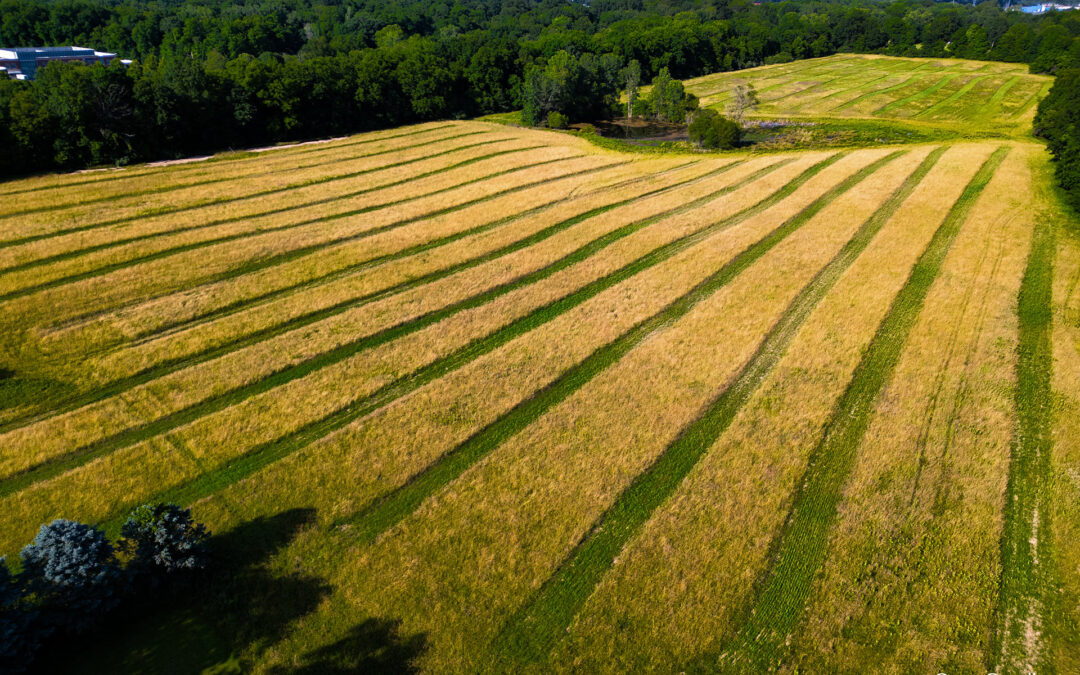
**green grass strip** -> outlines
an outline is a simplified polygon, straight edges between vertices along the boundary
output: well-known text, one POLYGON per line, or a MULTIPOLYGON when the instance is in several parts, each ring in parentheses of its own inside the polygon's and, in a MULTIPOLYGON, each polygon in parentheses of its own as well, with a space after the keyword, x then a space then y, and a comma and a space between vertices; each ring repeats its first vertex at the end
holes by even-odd
POLYGON ((857 104, 863 101, 877 96, 884 95, 903 88, 907 86, 913 81, 926 76, 926 74, 915 74, 916 70, 924 66, 920 66, 912 71, 910 77, 897 84, 871 91, 865 93, 832 108, 827 112, 835 112, 857 104))
POLYGON ((955 73, 941 78, 933 85, 907 97, 892 102, 875 110, 873 114, 883 114, 891 111, 906 104, 920 100, 931 95, 939 90, 961 75, 961 73, 955 73))
MULTIPOLYGON (((0 425, 0 434, 30 424, 53 415, 62 414, 118 394, 131 388, 180 370, 226 355, 239 349, 312 324, 376 301, 388 298, 505 256, 543 241, 583 221, 623 205, 708 179, 743 164, 744 159, 703 174, 579 213, 497 249, 385 288, 342 301, 239 336, 199 352, 163 361, 74 397, 66 399, 48 410, 14 419, 0 425)), ((548 204, 394 252, 357 263, 327 275, 262 294, 256 298, 260 304, 296 291, 314 287, 329 280, 432 249, 450 242, 499 227, 544 210, 560 200, 548 204)), ((176 327, 186 329, 249 308, 254 302, 241 301, 202 315, 200 321, 177 323, 176 327)), ((610 188, 614 189, 655 176, 631 178, 610 188)), ((771 166, 770 170, 787 163, 781 162, 771 166)))
MULTIPOLYGON (((407 225, 459 211, 478 204, 561 180, 597 172, 626 164, 622 162, 596 166, 495 191, 476 198, 359 232, 329 239, 250 261, 233 268, 201 278, 200 284, 215 283, 286 263, 328 247, 369 238, 407 225)), ((223 236, 216 239, 190 243, 72 274, 0 294, 0 303, 154 261, 178 255, 209 246, 252 238, 261 235, 329 222, 395 206, 414 199, 410 197, 393 202, 355 209, 287 225, 223 236)), ((425 197, 455 189, 476 182, 553 163, 569 161, 581 157, 569 157, 547 160, 531 165, 518 167, 429 193, 425 197)))
MULTIPOLYGON (((239 403, 244 400, 343 361, 359 353, 419 331, 463 311, 481 306, 514 290, 533 284, 589 257, 610 245, 651 224, 702 205, 736 189, 753 178, 749 177, 734 185, 725 187, 661 214, 633 222, 598 238, 553 263, 460 301, 349 342, 278 371, 257 382, 239 387, 144 424, 133 427, 35 466, 0 482, 0 498, 34 483, 82 465, 93 459, 171 430, 239 403)), ((349 417, 358 413, 364 400, 382 399, 403 387, 406 393, 434 378, 423 373, 448 372, 444 363, 466 363, 532 328, 530 322, 542 314, 545 322, 610 286, 609 278, 597 281, 545 307, 559 307, 558 312, 546 313, 538 310, 483 338, 479 338, 447 357, 390 383, 370 396, 358 399, 328 418, 349 417)), ((640 271, 635 265, 651 259, 646 256, 616 272, 630 275, 629 270, 640 271)), ((692 234, 674 243, 692 240, 692 234)), ((307 426, 316 427, 325 419, 307 426)), ((395 393, 394 399, 405 394, 395 393)))
MULTIPOLYGON (((730 218, 696 231, 653 250, 610 274, 548 303, 485 336, 477 338, 457 350, 386 385, 370 395, 353 400, 325 417, 310 423, 278 439, 257 446, 218 469, 201 475, 188 482, 162 492, 151 500, 190 503, 243 479, 276 461, 393 402, 550 321, 617 284, 676 255, 735 222, 730 218)), ((625 226, 585 245, 556 264, 527 276, 543 278, 586 259, 603 248, 646 226, 663 220, 668 216, 655 216, 625 226)), ((815 175, 840 159, 844 154, 836 153, 808 168, 786 185, 732 217, 744 220, 771 207, 797 190, 815 175)), ((687 212, 704 205, 739 187, 733 185, 683 205, 678 212, 687 212)), ((491 291, 466 302, 473 308, 486 302, 491 291)))
POLYGON ((656 331, 680 319, 701 302, 722 288, 780 241, 807 221, 831 200, 901 153, 895 153, 870 165, 831 190, 766 236, 740 253, 724 266, 652 316, 641 321, 613 341, 594 350, 586 359, 562 373, 558 378, 444 455, 419 475, 357 515, 343 519, 338 524, 350 523, 357 526, 361 540, 370 541, 416 510, 425 499, 456 478, 467 469, 583 386, 638 345, 656 331))
POLYGON ((909 335, 918 318, 927 295, 963 222, 1010 149, 1003 145, 984 162, 941 223, 877 329, 831 415, 818 446, 811 452, 803 479, 797 482, 790 512, 770 546, 767 567, 751 595, 752 608, 745 612, 742 627, 729 645, 721 664, 726 669, 750 672, 767 672, 779 666, 787 652, 787 640, 802 618, 815 579, 827 555, 828 535, 860 444, 874 412, 874 404, 891 377, 909 335))
POLYGON ((1018 300, 1018 340, 1015 391, 1016 425, 1011 449, 1000 546, 1001 570, 996 626, 986 657, 988 669, 1014 673, 1029 664, 1036 673, 1053 672, 1053 664, 1042 640, 1057 590, 1052 573, 1054 562, 1051 546, 1053 417, 1052 371, 1053 367, 1052 322, 1052 295, 1055 240, 1052 219, 1037 216, 1018 300), (1036 640, 1030 640, 1029 632, 1035 632, 1036 640))
MULTIPOLYGON (((500 655, 512 662, 537 662, 550 652, 625 545, 673 493, 720 436, 782 356, 805 319, 937 161, 945 148, 939 148, 929 155, 874 216, 867 220, 834 258, 800 291, 733 381, 712 403, 671 442, 652 464, 629 485, 595 523, 533 598, 513 615, 493 642, 500 655)), ((837 198, 879 168, 907 151, 898 151, 881 159, 848 178, 740 254, 690 293, 701 299, 730 281, 837 198)))
MULTIPOLYGON (((250 297, 235 301, 185 320, 164 324, 152 332, 140 336, 128 346, 135 346, 161 338, 168 334, 205 324, 295 293, 319 286, 374 267, 429 251, 463 239, 494 230, 510 223, 545 211, 566 198, 558 198, 527 210, 507 216, 389 253, 369 258, 321 275, 314 279, 299 282, 250 297)), ((516 241, 495 250, 365 295, 343 301, 342 309, 350 309, 368 302, 389 297, 460 271, 469 269, 535 244, 582 221, 634 202, 724 173, 746 162, 740 159, 703 175, 679 180, 672 184, 638 193, 632 197, 593 208, 578 215, 566 218, 516 241)), ((605 189, 609 192, 687 167, 689 162, 660 173, 628 178, 605 189)), ((306 313, 302 325, 308 323, 306 313)))
MULTIPOLYGON (((228 162, 233 166, 254 162, 267 158, 278 159, 314 153, 329 153, 340 149, 418 135, 433 131, 443 130, 455 126, 449 123, 437 126, 416 129, 403 133, 352 141, 333 145, 325 144, 303 149, 282 148, 283 152, 279 152, 275 149, 262 151, 256 153, 249 151, 247 156, 233 157, 228 154, 212 156, 205 160, 174 166, 145 167, 141 169, 128 169, 113 175, 101 176, 84 180, 63 182, 58 184, 37 186, 29 188, 7 191, 0 190, 0 196, 17 195, 43 191, 129 180, 169 173, 174 177, 202 171, 219 163, 228 162)), ((266 175, 315 166, 322 162, 312 164, 295 166, 260 174, 266 175)), ((190 186, 203 184, 194 182, 185 185, 190 186)), ((249 173, 234 178, 249 177, 249 173)), ((10 214, 0 214, 3 217, 10 214)), ((68 205, 75 206, 81 203, 68 205)))
POLYGON ((948 97, 917 113, 914 117, 918 118, 928 114, 936 109, 943 108, 959 99, 968 93, 981 81, 991 76, 988 75, 978 76, 973 78, 959 89, 948 97))
POLYGON ((985 109, 991 112, 995 111, 995 106, 999 106, 1001 102, 1007 94, 1016 84, 1020 82, 1022 78, 1020 75, 1016 75, 999 87, 983 107, 985 109))
MULTIPOLYGON (((138 195, 158 195, 183 189, 230 182, 240 179, 251 179, 295 171, 303 166, 295 166, 285 169, 276 169, 254 174, 248 174, 241 176, 229 176, 209 178, 188 183, 169 184, 141 191, 138 195)), ((116 195, 104 195, 99 197, 82 199, 76 203, 64 203, 52 204, 4 213, 2 217, 7 218, 88 205, 112 201, 122 198, 116 195)), ((379 156, 396 152, 411 148, 424 146, 436 141, 429 140, 410 146, 392 148, 354 157, 349 160, 379 156)), ((473 135, 485 133, 479 129, 462 135, 473 135)), ((460 137, 460 135, 443 138, 438 140, 448 140, 460 137)), ((311 165, 319 166, 322 162, 311 165)))
MULTIPOLYGON (((188 232, 204 230, 230 223, 253 220, 257 218, 299 210, 322 204, 351 199, 458 169, 489 159, 510 154, 540 149, 545 146, 506 149, 470 157, 450 165, 411 176, 385 184, 373 186, 351 192, 273 209, 253 214, 241 215, 124 238, 120 238, 23 262, 4 268, 0 268, 0 274, 10 274, 138 242, 144 242, 188 232)), ((517 171, 553 162, 559 160, 548 160, 537 164, 517 166, 475 178, 465 182, 396 200, 364 207, 368 211, 394 206, 439 194, 464 186, 517 171)), ((197 243, 208 245, 245 236, 253 236, 267 232, 274 232, 332 219, 332 215, 323 217, 206 240, 197 243)), ((487 141, 457 148, 454 152, 493 144, 499 141, 487 141)))
POLYGON ((1031 95, 1015 112, 1008 116, 1008 119, 1014 119, 1018 118, 1045 96, 1049 93, 1052 83, 1047 83, 1042 88, 1031 95))
MULTIPOLYGON (((240 196, 231 196, 219 197, 178 206, 172 206, 145 210, 130 216, 125 216, 109 220, 93 222, 8 240, 0 241, 0 249, 8 248, 75 233, 119 225, 154 217, 192 211, 224 204, 247 201, 312 186, 350 179, 371 173, 427 160, 440 155, 427 155, 386 165, 372 167, 342 174, 333 174, 305 180, 240 196)), ((435 142, 440 142, 487 134, 488 132, 477 130, 406 146, 353 157, 349 161, 396 153, 429 145, 435 142)), ((448 154, 460 148, 450 148, 438 154, 448 154)), ((508 139, 494 139, 485 144, 503 141, 508 139)))

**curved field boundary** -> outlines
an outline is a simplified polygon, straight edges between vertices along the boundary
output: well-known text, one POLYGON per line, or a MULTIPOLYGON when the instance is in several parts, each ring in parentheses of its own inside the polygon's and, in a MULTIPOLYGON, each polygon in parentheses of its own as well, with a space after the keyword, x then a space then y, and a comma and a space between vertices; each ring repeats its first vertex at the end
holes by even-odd
MULTIPOLYGON (((191 503, 241 480, 274 462, 395 401, 561 315, 620 282, 667 260, 710 236, 730 223, 729 217, 662 246, 610 274, 543 306, 488 335, 476 339, 448 355, 388 384, 369 395, 350 402, 322 419, 310 423, 276 440, 262 444, 239 456, 226 465, 159 493, 153 498, 180 503, 191 503)), ((817 174, 847 154, 837 152, 805 170, 788 184, 733 216, 745 219, 763 211, 787 197, 817 174)), ((563 268, 586 258, 595 251, 626 235, 619 230, 583 247, 558 264, 563 268)), ((691 210, 718 198, 716 193, 685 205, 682 211, 691 210)), ((651 218, 627 226, 635 231, 660 220, 651 218)), ((106 522, 111 529, 120 524, 118 516, 106 522)), ((479 297, 472 306, 481 306, 486 300, 479 297)), ((540 270, 546 276, 555 273, 540 270)))
POLYGON ((885 113, 907 104, 924 98, 933 94, 948 84, 954 79, 960 76, 963 73, 955 73, 943 76, 933 85, 907 97, 894 101, 879 108, 874 111, 874 114, 885 113))
MULTIPOLYGON (((79 466, 95 458, 134 444, 236 404, 244 400, 345 360, 363 351, 416 332, 463 311, 481 306, 516 289, 535 283, 587 258, 617 241, 647 226, 676 214, 692 210, 750 182, 748 178, 660 214, 630 223, 592 241, 551 264, 463 300, 346 343, 276 372, 259 381, 233 389, 145 424, 130 428, 0 481, 0 497, 11 494, 26 486, 79 466)), ((373 410, 470 361, 587 300, 621 279, 657 264, 698 240, 688 235, 621 268, 610 276, 592 283, 544 306, 485 337, 479 338, 447 356, 389 383, 369 396, 359 399, 321 420, 317 420, 303 428, 322 428, 329 420, 354 419, 371 406, 373 410)), ((840 157, 834 155, 804 172, 822 168, 840 157)), ((328 425, 332 430, 348 423, 328 425)))
MULTIPOLYGON (((240 179, 247 180, 294 171, 301 167, 294 166, 259 173, 236 176, 215 177, 189 183, 169 184, 141 191, 137 196, 157 195, 184 189, 228 182, 240 179)), ((0 217, 8 218, 89 205, 118 200, 118 195, 111 194, 87 199, 82 199, 75 203, 52 204, 3 213, 0 217)), ((429 140, 412 145, 390 148, 352 157, 351 159, 360 159, 390 154, 417 147, 421 147, 435 141, 429 140)), ((472 135, 486 133, 480 129, 455 136, 450 136, 436 140, 450 140, 465 135, 472 135)), ((309 166, 320 166, 323 162, 319 162, 309 166)))
MULTIPOLYGON (((349 523, 358 527, 360 540, 369 542, 415 511, 424 500, 449 483, 496 448, 578 390, 654 333, 683 317, 701 302, 725 286, 754 262, 807 221, 831 200, 904 152, 896 152, 869 165, 833 188, 759 240, 736 255, 725 265, 653 315, 641 321, 611 342, 598 348, 582 361, 564 372, 549 384, 442 456, 422 472, 357 515, 342 519, 334 525, 349 523)), ((739 223, 746 218, 736 213, 739 223)))
POLYGON ((1057 589, 1053 581, 1052 529, 1050 525, 1053 470, 1051 455, 1053 448, 1053 320, 1052 297, 1055 238, 1051 219, 1037 216, 1026 268, 1021 283, 1017 307, 1019 330, 1017 354, 1015 401, 1017 420, 1012 446, 1004 504, 1004 521, 1001 540, 1001 576, 997 624, 986 659, 987 665, 997 664, 1003 672, 1051 672, 1052 663, 1042 643, 1043 617, 1052 606, 1057 589))
MULTIPOLYGON (((470 200, 362 231, 333 238, 270 255, 261 259, 250 260, 234 268, 210 275, 199 282, 200 284, 213 283, 282 264, 332 245, 361 240, 420 221, 458 211, 474 205, 557 181, 600 171, 629 163, 629 161, 610 163, 502 189, 470 200)), ((244 232, 180 246, 109 264, 90 270, 42 282, 0 294, 0 303, 72 283, 106 275, 113 272, 214 245, 220 244, 350 217, 393 206, 384 204, 374 207, 365 207, 309 220, 252 232, 244 232)), ((521 167, 497 174, 502 175, 546 164, 577 159, 582 157, 567 157, 542 162, 530 167, 521 167)))
MULTIPOLYGON (((677 488, 724 431, 781 357, 807 317, 947 150, 943 146, 930 153, 872 217, 868 219, 823 269, 798 293, 729 386, 669 444, 648 469, 638 476, 599 518, 534 597, 508 620, 494 642, 500 654, 513 662, 537 662, 564 634, 578 611, 628 541, 677 488)), ((898 151, 879 160, 835 187, 728 264, 742 270, 850 188, 905 151, 898 151)))
MULTIPOLYGON (((49 190, 105 183, 123 180, 132 180, 169 172, 187 174, 183 167, 148 167, 141 169, 131 169, 119 172, 115 175, 105 175, 77 181, 67 181, 49 185, 42 185, 16 190, 4 190, 0 186, 0 196, 17 195, 49 190)), ((292 150, 288 148, 267 150, 275 159, 319 152, 412 136, 428 132, 451 128, 454 124, 443 124, 402 133, 363 139, 359 141, 292 150)), ((210 158, 202 162, 189 165, 192 171, 206 170, 207 167, 226 162, 233 166, 263 159, 265 152, 249 156, 231 157, 227 154, 210 158)), ((66 174, 60 174, 58 178, 66 178, 66 174)), ((251 151, 239 150, 238 154, 251 151)))
POLYGON ((916 118, 926 115, 939 108, 945 107, 959 99, 968 93, 981 81, 992 76, 988 75, 974 77, 955 92, 946 98, 933 104, 915 115, 916 118))
POLYGON ((865 100, 881 95, 887 94, 905 87, 915 80, 923 77, 927 74, 915 74, 918 69, 924 67, 922 66, 913 70, 908 78, 899 83, 865 93, 829 109, 828 112, 835 112, 857 104, 865 100))
MULTIPOLYGON (((0 426, 0 434, 32 424, 48 416, 65 413, 121 393, 133 387, 181 370, 228 354, 241 348, 314 323, 366 304, 387 298, 442 279, 541 242, 585 220, 644 197, 657 195, 716 176, 743 163, 734 162, 717 169, 634 197, 590 210, 555 223, 528 236, 488 253, 328 307, 306 313, 276 325, 266 327, 197 353, 160 363, 101 386, 81 396, 72 398, 46 412, 12 420, 0 426)), ((258 300, 265 301, 289 292, 315 287, 328 279, 328 275, 259 296, 258 300)), ((502 218, 474 229, 482 231, 501 226, 550 207, 550 203, 529 211, 502 218)), ((377 257, 342 269, 340 277, 377 264, 377 257)), ((229 306, 219 313, 205 316, 208 320, 243 310, 247 306, 229 306)), ((788 162, 780 162, 763 169, 743 181, 753 180, 788 162)), ((440 240, 417 245, 424 250, 435 247, 440 240)), ((403 249, 401 257, 406 257, 408 249, 403 249)))
POLYGON ((983 164, 943 220, 884 317, 833 412, 817 447, 811 452, 803 480, 797 481, 791 509, 770 547, 767 567, 752 594, 751 607, 744 613, 745 621, 721 658, 721 665, 736 670, 762 672, 777 668, 787 650, 786 639, 800 621, 811 588, 827 552, 828 534, 857 450, 874 410, 874 404, 892 373, 926 297, 963 222, 1010 148, 1002 145, 983 164))
MULTIPOLYGON (((0 268, 0 275, 17 272, 137 242, 142 242, 183 233, 208 229, 230 223, 250 220, 271 215, 275 215, 341 200, 349 199, 462 168, 481 161, 506 155, 540 149, 545 146, 528 146, 501 150, 471 157, 449 165, 387 183, 321 199, 307 200, 302 203, 273 209, 255 214, 235 216, 187 226, 174 227, 164 230, 120 238, 31 260, 0 268)), ((365 207, 369 210, 393 206, 442 193, 453 189, 542 164, 543 163, 521 165, 472 179, 468 181, 401 199, 365 207)), ((315 222, 310 220, 266 229, 249 231, 253 234, 276 231, 315 222)), ((490 141, 464 146, 460 150, 472 149, 499 142, 490 141)), ((206 240, 212 243, 220 240, 206 240)), ((321 220, 334 216, 324 216, 321 220)))

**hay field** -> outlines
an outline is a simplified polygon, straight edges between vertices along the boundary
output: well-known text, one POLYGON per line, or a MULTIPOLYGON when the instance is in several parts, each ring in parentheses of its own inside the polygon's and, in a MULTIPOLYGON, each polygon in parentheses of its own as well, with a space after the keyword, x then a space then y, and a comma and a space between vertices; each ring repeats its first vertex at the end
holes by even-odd
POLYGON ((904 122, 916 129, 941 127, 971 135, 979 134, 1028 135, 1038 99, 1045 95, 1053 81, 1050 76, 1028 74, 1026 65, 953 59, 923 59, 841 54, 833 56, 705 76, 686 81, 686 90, 700 97, 702 106, 723 110, 736 82, 753 83, 761 103, 755 117, 795 119, 860 119, 904 122))
MULTIPOLYGON (((455 120, 209 162, 41 177, 0 186, 0 554, 14 555, 48 519, 67 516, 114 530, 130 508, 153 499, 191 505, 225 551, 242 551, 243 566, 225 601, 199 607, 178 600, 53 668, 83 672, 284 672, 412 666, 428 672, 764 672, 1069 672, 1077 665, 1080 577, 1074 535, 1080 531, 1080 454, 1074 413, 1080 395, 1080 240, 1052 191, 1045 151, 1034 142, 1006 139, 764 154, 622 154, 571 135, 455 120)), ((788 101, 810 99, 783 82, 812 67, 857 98, 861 57, 840 57, 765 69, 788 101)), ((958 62, 958 72, 1016 79, 998 102, 1027 90, 1010 66, 958 62)), ((935 91, 943 112, 983 85, 951 81, 935 91)), ((865 72, 881 88, 904 74, 909 61, 895 60, 896 73, 865 72)), ((893 111, 914 94, 896 86, 893 111)))

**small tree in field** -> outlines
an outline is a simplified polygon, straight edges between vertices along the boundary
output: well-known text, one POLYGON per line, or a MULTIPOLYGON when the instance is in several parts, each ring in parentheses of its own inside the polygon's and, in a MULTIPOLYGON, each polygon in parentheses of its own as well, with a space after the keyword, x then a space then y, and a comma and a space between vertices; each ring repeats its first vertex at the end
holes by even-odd
POLYGON ((634 116, 635 110, 635 104, 637 100, 641 81, 641 70, 640 63, 636 60, 631 60, 627 66, 622 71, 622 75, 626 85, 627 110, 626 117, 631 120, 634 116))
POLYGON ((752 84, 739 82, 732 90, 732 96, 726 108, 727 116, 741 127, 746 114, 756 109, 759 104, 756 90, 752 84))
POLYGON ((147 504, 134 510, 122 527, 120 546, 132 557, 128 567, 135 573, 149 573, 154 580, 162 574, 170 574, 178 571, 203 569, 206 564, 206 541, 208 533, 204 525, 194 522, 190 511, 173 504, 147 504))
POLYGON ((111 544, 100 530, 81 523, 59 519, 42 527, 32 543, 21 551, 22 570, 21 578, 47 626, 71 632, 80 632, 95 624, 100 617, 118 604, 122 590, 123 575, 111 544))

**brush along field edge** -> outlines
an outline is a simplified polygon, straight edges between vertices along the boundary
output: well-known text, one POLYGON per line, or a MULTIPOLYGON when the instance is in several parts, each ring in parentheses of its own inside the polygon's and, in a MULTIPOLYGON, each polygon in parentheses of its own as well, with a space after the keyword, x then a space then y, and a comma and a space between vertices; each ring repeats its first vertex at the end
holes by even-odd
MULTIPOLYGON (((1055 219, 1057 252, 1054 281, 1054 389, 1055 401, 1052 493, 1053 509, 1050 524, 1055 542, 1080 541, 1080 441, 1080 391, 1076 388, 1080 380, 1080 230, 1075 215, 1071 215, 1061 202, 1046 194, 1040 216, 1055 219)), ((1060 585, 1058 600, 1049 607, 1056 614, 1048 623, 1047 657, 1060 673, 1080 672, 1080 547, 1056 545, 1054 549, 1056 571, 1060 585)), ((1036 164, 1044 194, 1051 192, 1054 178, 1049 163, 1040 158, 1036 164)))
MULTIPOLYGON (((787 163, 773 162, 730 183, 712 187, 706 181, 741 165, 733 162, 694 177, 688 184, 678 183, 657 191, 655 203, 637 201, 635 213, 656 213, 627 223, 617 221, 618 212, 600 219, 590 211, 560 222, 521 242, 530 246, 579 222, 607 220, 617 226, 568 253, 537 269, 509 269, 494 275, 474 274, 486 278, 477 294, 474 279, 464 286, 465 296, 445 302, 445 294, 432 293, 422 306, 407 298, 402 301, 408 314, 397 319, 383 307, 378 313, 389 319, 389 325, 366 327, 341 322, 328 324, 317 333, 298 329, 352 310, 348 301, 328 312, 320 311, 258 334, 256 340, 244 339, 227 343, 193 357, 160 366, 93 391, 115 397, 87 409, 81 414, 71 414, 2 435, 9 442, 24 448, 37 447, 36 455, 47 462, 42 469, 61 457, 76 458, 89 445, 89 452, 95 455, 146 436, 148 420, 136 425, 120 416, 120 430, 108 422, 140 399, 133 399, 130 385, 236 353, 247 365, 225 367, 227 361, 218 361, 162 382, 163 391, 190 390, 192 398, 172 396, 181 406, 169 414, 182 416, 167 422, 159 415, 155 427, 170 429, 229 405, 218 398, 225 395, 234 402, 245 399, 271 385, 277 386, 366 350, 420 330, 455 315, 543 279, 649 225, 749 184, 787 163), (697 197, 670 208, 663 203, 668 194, 678 197, 697 197), (233 372, 241 381, 223 380, 221 387, 207 384, 222 379, 223 371, 233 372), (52 445, 66 453, 48 458, 52 445), (691 193, 669 192, 680 187, 691 193), (334 340, 328 345, 320 333, 334 340)), ((20 478, 26 482, 37 469, 32 468, 20 478)), ((157 400, 154 391, 149 389, 147 403, 157 400)), ((10 484, 0 480, 0 493, 9 489, 10 484)), ((430 282, 449 277, 449 273, 439 274, 430 282)), ((50 475, 61 467, 52 463, 50 475)), ((524 250, 527 246, 513 245, 513 250, 524 250)), ((420 283, 409 283, 409 288, 418 288, 420 283)))
POLYGON ((826 428, 823 438, 811 456, 804 480, 799 482, 788 518, 771 545, 770 565, 760 581, 751 608, 747 609, 745 623, 719 661, 723 668, 762 671, 776 668, 785 658, 788 637, 803 617, 802 609, 825 555, 829 529, 835 518, 838 503, 858 445, 869 422, 875 400, 887 382, 898 360, 907 337, 919 314, 923 302, 960 227, 979 195, 1009 151, 1009 147, 1003 145, 988 158, 944 220, 893 303, 864 355, 826 428))
MULTIPOLYGON (((577 612, 625 544, 669 495, 674 491, 704 453, 727 427, 739 409, 782 355, 801 324, 844 271, 870 242, 882 226, 931 169, 946 148, 939 148, 929 155, 876 213, 863 224, 852 238, 794 299, 748 361, 719 397, 672 442, 649 468, 632 483, 600 518, 536 595, 509 621, 496 642, 512 660, 535 661, 541 659, 563 635, 577 612)), ((733 267, 740 263, 748 265, 789 232, 798 227, 840 194, 871 172, 867 171, 832 190, 794 218, 781 225, 773 233, 728 264, 733 267)), ((895 156, 889 156, 879 162, 884 163, 895 156)))
MULTIPOLYGON (((611 274, 547 304, 485 336, 476 338, 447 355, 383 385, 370 394, 345 402, 335 410, 275 440, 260 444, 225 462, 223 466, 193 478, 161 493, 163 499, 187 503, 213 492, 395 400, 485 354, 563 313, 621 281, 666 260, 710 235, 718 226, 714 224, 681 237, 616 270, 611 274)), ((588 258, 596 252, 661 218, 652 218, 625 226, 588 244, 553 264, 503 287, 457 304, 455 311, 480 307, 512 288, 525 286, 588 258)), ((780 201, 827 166, 839 160, 843 155, 832 155, 808 168, 798 177, 743 211, 746 218, 780 201)), ((334 361, 341 361, 370 346, 362 339, 289 369, 287 378, 294 380, 334 361)), ((57 495, 51 480, 11 497, 28 509, 32 503, 40 504, 36 508, 54 509, 48 505, 57 495)), ((266 391, 281 384, 277 376, 246 388, 246 395, 233 394, 236 403, 250 399, 255 389, 266 391)), ((382 332, 376 338, 386 343, 416 329, 414 323, 382 332)), ((712 200, 731 189, 722 189, 681 208, 686 211, 712 200)), ((225 400, 219 398, 200 409, 225 407, 225 400)), ((80 475, 66 474, 62 482, 79 481, 80 475)), ((117 461, 130 467, 131 457, 121 457, 117 461)), ((74 458, 77 464, 85 464, 84 458, 74 458)), ((428 318, 445 319, 437 313, 428 318)), ((101 471, 103 467, 95 466, 93 473, 101 471)), ((136 499, 130 494, 122 499, 136 499)))

